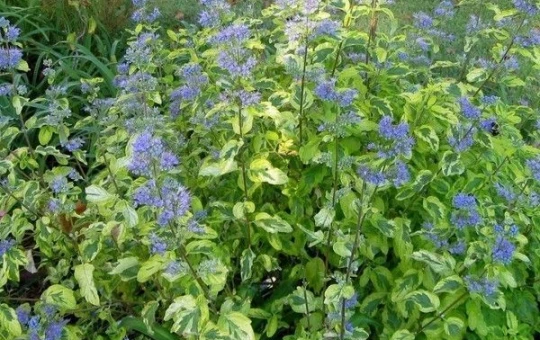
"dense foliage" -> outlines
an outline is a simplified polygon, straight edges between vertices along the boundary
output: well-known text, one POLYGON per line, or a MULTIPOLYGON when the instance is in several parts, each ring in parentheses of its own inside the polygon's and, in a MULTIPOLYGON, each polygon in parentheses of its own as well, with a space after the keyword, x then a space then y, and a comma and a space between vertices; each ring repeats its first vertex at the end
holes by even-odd
POLYGON ((392 11, 393 1, 311 0, 277 0, 254 18, 237 14, 225 0, 202 0, 198 22, 167 30, 160 26, 160 11, 147 0, 133 0, 133 26, 124 56, 116 65, 109 65, 75 40, 70 42, 69 56, 30 40, 16 23, 32 25, 17 13, 0 19, 0 157, 0 339, 79 339, 83 338, 224 339, 532 339, 540 329, 537 301, 540 293, 540 168, 539 133, 540 30, 536 27, 540 6, 529 0, 515 0, 505 5, 483 4, 482 0, 440 1, 432 11, 414 13, 412 25, 399 25, 392 11), (448 32, 466 9, 484 7, 469 18, 460 37, 448 32), (43 47, 42 55, 28 47, 43 47))

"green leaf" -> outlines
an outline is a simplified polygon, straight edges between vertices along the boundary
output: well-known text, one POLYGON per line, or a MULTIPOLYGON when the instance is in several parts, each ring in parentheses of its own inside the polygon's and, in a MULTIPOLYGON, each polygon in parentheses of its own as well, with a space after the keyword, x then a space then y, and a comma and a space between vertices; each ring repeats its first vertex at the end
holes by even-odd
POLYGON ((140 268, 139 261, 137 257, 129 257, 123 258, 118 260, 118 264, 114 267, 112 271, 109 272, 110 275, 120 275, 122 280, 123 281, 127 281, 137 277, 137 274, 140 268))
POLYGON ((41 145, 47 145, 50 141, 52 137, 54 129, 50 126, 42 126, 40 130, 38 135, 38 139, 41 145))
POLYGON ((351 251, 348 247, 346 242, 342 241, 338 241, 333 244, 333 249, 335 253, 342 257, 346 258, 350 256, 351 256, 352 252, 351 251))
POLYGON ((322 141, 318 138, 315 138, 311 139, 299 149, 299 153, 300 159, 304 164, 306 164, 311 160, 318 154, 320 153, 320 149, 319 146, 321 142, 322 141))
POLYGON ((210 159, 206 159, 201 167, 199 171, 199 176, 205 176, 218 177, 223 175, 237 170, 238 168, 237 164, 233 157, 228 159, 223 159, 219 161, 215 162, 211 161, 210 159))
POLYGON ((415 339, 415 335, 409 331, 405 329, 401 329, 403 330, 399 330, 392 335, 391 340, 413 340, 415 339))
POLYGON ((251 162, 249 170, 249 176, 252 181, 257 183, 264 182, 274 185, 280 185, 284 184, 288 182, 288 178, 286 174, 282 170, 273 167, 269 161, 265 159, 258 159, 251 162))
POLYGON ((434 290, 433 288, 434 293, 439 294, 444 292, 447 293, 454 293, 458 290, 463 287, 463 280, 457 275, 451 275, 453 276, 446 277, 442 279, 435 285, 434 290))
POLYGON ((316 310, 318 306, 316 304, 314 295, 310 290, 306 290, 302 287, 298 287, 293 293, 289 295, 288 300, 289 304, 294 312, 304 314, 310 313, 316 310))
POLYGON ((249 280, 252 276, 252 270, 253 262, 256 256, 256 255, 250 248, 246 249, 242 252, 241 262, 241 276, 242 282, 249 280))
POLYGON ((458 117, 453 113, 453 110, 438 105, 434 105, 430 107, 430 111, 433 116, 440 120, 448 123, 451 125, 456 125, 460 122, 459 121, 458 117))
POLYGON ((456 263, 452 257, 447 257, 424 250, 420 250, 413 253, 411 257, 415 260, 426 263, 433 270, 437 273, 442 274, 447 274, 452 273, 456 263))
POLYGON ((434 176, 431 171, 427 170, 420 171, 412 184, 407 185, 400 189, 396 197, 396 199, 400 201, 408 199, 415 195, 416 193, 421 191, 426 185, 430 183, 434 176))
POLYGON ((424 208, 434 220, 439 220, 443 219, 446 215, 446 207, 440 201, 437 197, 433 196, 429 196, 423 200, 423 206, 424 208))
POLYGON ((415 303, 419 308, 420 312, 427 313, 436 311, 440 304, 439 298, 434 294, 425 290, 419 290, 410 293, 405 296, 405 300, 411 301, 415 303))
POLYGON ((319 227, 329 227, 333 221, 335 216, 335 210, 331 208, 327 207, 323 207, 315 216, 315 225, 319 227))
POLYGON ((142 283, 147 281, 156 273, 164 268, 165 260, 160 256, 154 255, 147 261, 143 263, 138 272, 137 277, 137 281, 142 283))
POLYGON ((85 298, 87 302, 91 304, 96 306, 100 305, 100 301, 94 281, 93 274, 95 267, 91 264, 87 263, 85 264, 81 264, 74 267, 74 276, 80 287, 81 296, 85 298))
POLYGON ((152 325, 153 326, 155 322, 155 314, 159 307, 159 303, 156 301, 151 301, 146 303, 141 313, 142 318, 143 316, 143 321, 145 324, 149 329, 153 333, 152 325))
POLYGON ((318 257, 310 259, 306 265, 306 269, 305 273, 308 284, 317 292, 321 290, 324 286, 324 282, 325 276, 324 278, 325 268, 324 261, 318 257))
POLYGON ((450 176, 463 174, 462 173, 466 170, 460 159, 460 155, 451 151, 446 151, 443 156, 441 163, 442 171, 445 176, 450 176))
POLYGON ((22 331, 21 326, 18 320, 16 312, 6 304, 0 304, 0 335, 5 335, 4 339, 13 339, 21 335, 22 331))
POLYGON ((100 238, 96 239, 88 239, 84 240, 80 245, 79 243, 79 251, 84 261, 89 262, 93 260, 97 255, 101 249, 101 243, 99 239, 100 238))
POLYGON ((363 300, 361 305, 360 308, 361 312, 368 315, 369 316, 374 316, 377 311, 378 306, 384 302, 386 298, 387 294, 386 292, 377 292, 370 295, 369 295, 363 300))
POLYGON ((200 304, 194 297, 190 295, 177 297, 165 312, 164 321, 167 321, 173 319, 174 321, 170 331, 180 333, 185 336, 192 335, 199 335, 199 329, 202 329, 205 318, 203 313, 204 311, 199 308, 200 304))
POLYGON ((251 320, 246 316, 241 313, 232 311, 225 314, 221 315, 218 321, 218 325, 219 329, 225 333, 228 337, 228 339, 235 340, 255 340, 255 335, 253 330, 251 326, 251 320))
POLYGON ((395 232, 396 226, 395 222, 391 220, 388 220, 385 218, 380 214, 374 214, 370 220, 371 224, 376 228, 384 235, 387 237, 393 237, 395 232))
POLYGON ((158 325, 153 325, 152 327, 148 327, 142 320, 132 317, 128 316, 119 321, 118 326, 124 328, 128 330, 133 330, 142 334, 146 335, 146 336, 155 340, 179 340, 180 338, 176 335, 171 333, 166 329, 158 325))
POLYGON ((95 203, 99 205, 103 205, 112 201, 115 199, 115 196, 111 194, 101 187, 100 187, 96 185, 91 185, 85 189, 86 194, 86 198, 88 202, 95 203))
POLYGON ((54 284, 48 288, 43 292, 41 296, 43 300, 47 303, 54 305, 58 307, 62 310, 68 310, 75 309, 77 305, 73 290, 59 284, 54 284))
POLYGON ((421 140, 427 143, 433 151, 437 151, 439 147, 439 139, 435 131, 431 126, 427 125, 423 125, 415 129, 415 135, 421 140))
POLYGON ((127 226, 131 227, 135 227, 138 223, 139 220, 138 217, 137 211, 132 207, 130 205, 127 201, 123 200, 119 200, 121 201, 118 201, 117 206, 116 205, 117 210, 121 212, 127 224, 127 226))
POLYGON ((483 68, 474 68, 468 73, 466 77, 468 82, 475 82, 483 80, 487 75, 487 73, 485 69, 483 68))
POLYGON ((259 227, 265 230, 270 233, 276 233, 280 232, 285 233, 289 233, 293 231, 291 225, 280 217, 276 215, 272 216, 266 213, 258 213, 255 217, 254 223, 259 227))
POLYGON ((457 317, 449 317, 445 319, 444 326, 445 333, 449 336, 453 337, 457 337, 460 336, 465 329, 465 322, 461 319, 457 317))

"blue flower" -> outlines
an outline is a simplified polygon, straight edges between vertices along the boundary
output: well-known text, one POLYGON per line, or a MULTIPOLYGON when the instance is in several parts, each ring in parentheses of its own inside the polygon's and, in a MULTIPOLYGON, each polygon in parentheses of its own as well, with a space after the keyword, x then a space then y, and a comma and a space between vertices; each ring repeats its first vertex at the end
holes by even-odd
POLYGON ((529 169, 531 172, 532 177, 538 181, 540 181, 540 156, 535 157, 537 158, 530 159, 526 161, 526 164, 529 169))
POLYGON ((380 186, 386 183, 387 179, 384 173, 383 172, 379 170, 375 170, 365 165, 360 165, 357 170, 357 172, 360 178, 369 183, 378 186, 380 186))
POLYGON ((60 194, 58 193, 64 192, 68 190, 68 182, 66 177, 59 175, 55 177, 54 177, 50 184, 50 186, 52 190, 55 194, 60 194))
POLYGON ((76 138, 71 139, 64 143, 61 142, 61 144, 64 148, 70 152, 74 152, 78 150, 84 145, 85 141, 80 137, 76 137, 76 138))
POLYGON ((499 183, 495 183, 494 187, 498 195, 505 199, 508 203, 515 201, 517 199, 517 195, 510 187, 506 186, 503 185, 499 183))
POLYGON ((26 305, 22 305, 18 307, 17 306, 16 313, 17 317, 20 324, 24 326, 25 326, 29 323, 30 317, 30 308, 26 305))
POLYGON ((29 331, 33 332, 37 332, 39 330, 40 326, 40 317, 36 315, 31 317, 28 322, 28 327, 29 331))
POLYGON ((476 200, 474 196, 469 194, 459 193, 454 196, 453 200, 453 204, 454 208, 459 209, 466 209, 470 210, 472 209, 476 209, 477 203, 476 205, 476 200))
POLYGON ((487 278, 487 277, 482 279, 474 278, 469 275, 464 277, 465 283, 470 293, 474 293, 488 297, 492 297, 496 294, 498 285, 498 281, 487 278))
POLYGON ((9 47, 7 48, 0 48, 0 70, 9 70, 17 67, 21 60, 23 55, 21 49, 13 47, 9 47))
POLYGON ((499 97, 494 95, 486 95, 488 96, 483 96, 481 100, 484 105, 492 105, 496 103, 499 99, 499 97))
POLYGON ((316 28, 315 33, 318 35, 324 35, 335 36, 340 26, 340 23, 336 21, 328 19, 324 19, 326 20, 319 21, 316 28))
POLYGON ((14 26, 8 26, 5 31, 5 37, 6 41, 10 42, 14 42, 19 37, 20 33, 20 29, 14 26))
POLYGON ((462 193, 459 193, 453 197, 453 207, 458 210, 453 212, 451 218, 451 222, 460 230, 468 226, 476 226, 482 223, 482 219, 477 209, 477 205, 476 200, 474 196, 462 193))
POLYGON ((461 105, 462 114, 468 119, 474 120, 480 117, 480 110, 471 103, 467 97, 462 97, 459 99, 460 107, 461 105))
POLYGON ((537 14, 538 12, 538 7, 532 3, 526 0, 512 0, 513 3, 517 10, 518 10, 532 16, 537 14))
POLYGON ((164 144, 161 138, 157 137, 153 137, 151 132, 145 131, 136 138, 133 144, 133 154, 130 162, 128 165, 128 169, 135 174, 143 176, 152 177, 155 170, 164 171, 171 170, 179 164, 178 158, 165 148, 164 144))
POLYGON ((492 252, 493 260, 500 263, 506 265, 511 263, 515 249, 516 249, 515 245, 503 236, 499 235, 496 239, 492 252))
POLYGON ((449 0, 445 0, 440 2, 438 6, 435 8, 434 13, 437 16, 449 17, 453 17, 455 13, 454 8, 453 2, 449 0))
POLYGON ((449 247, 448 251, 452 254, 455 255, 462 255, 466 252, 467 248, 466 244, 464 241, 460 241, 456 243, 455 243, 449 247))
POLYGON ((67 320, 63 320, 59 321, 55 321, 50 323, 47 327, 45 331, 45 340, 59 340, 61 339, 63 330, 65 326, 68 322, 67 320))
POLYGON ((433 25, 433 20, 429 15, 424 12, 418 12, 413 14, 414 21, 414 25, 418 28, 423 29, 427 29, 432 27, 433 25))
POLYGON ((344 300, 344 305, 346 309, 351 309, 355 307, 358 303, 358 293, 355 292, 351 298, 347 299, 344 300))
POLYGON ((163 239, 156 235, 156 234, 152 233, 150 236, 151 252, 152 254, 156 254, 163 255, 167 250, 167 244, 163 239))
POLYGON ((172 179, 166 179, 160 188, 158 188, 155 180, 150 180, 142 186, 135 190, 133 197, 135 206, 145 205, 160 209, 162 211, 158 216, 158 224, 162 226, 166 225, 174 219, 182 217, 186 214, 189 209, 191 202, 191 197, 188 190, 178 182, 172 179))
POLYGON ((61 202, 59 199, 53 198, 48 201, 48 205, 47 206, 49 211, 50 211, 53 213, 57 213, 60 211, 61 207, 61 202))
POLYGON ((338 97, 335 87, 336 79, 331 79, 329 80, 324 80, 319 83, 314 90, 315 94, 323 100, 328 101, 336 101, 338 97))
POLYGON ((410 157, 412 153, 412 148, 415 143, 414 138, 409 136, 409 126, 406 122, 402 122, 397 125, 392 125, 392 117, 384 115, 379 123, 379 134, 390 144, 383 146, 376 146, 379 150, 379 156, 382 158, 396 157, 402 155, 406 157, 410 157))
POLYGON ((401 161, 397 161, 394 168, 393 173, 393 182, 396 187, 399 187, 405 184, 410 181, 410 173, 405 163, 401 161))

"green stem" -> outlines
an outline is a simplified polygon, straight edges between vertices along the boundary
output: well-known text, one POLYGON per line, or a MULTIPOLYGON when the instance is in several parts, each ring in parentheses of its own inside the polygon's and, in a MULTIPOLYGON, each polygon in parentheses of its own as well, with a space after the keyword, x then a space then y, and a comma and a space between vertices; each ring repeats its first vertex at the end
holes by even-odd
MULTIPOLYGON (((306 32, 304 51, 303 56, 303 65, 301 83, 301 91, 300 104, 299 121, 300 147, 303 143, 303 132, 304 110, 304 102, 306 78, 307 59, 308 53, 308 46, 309 40, 306 32)), ((308 19, 306 15, 306 30, 307 32, 307 21, 308 19)))
POLYGON ((524 16, 516 30, 516 31, 511 40, 505 51, 497 64, 492 70, 488 76, 481 84, 474 94, 473 93, 473 97, 476 97, 487 83, 490 81, 495 74, 500 68, 500 67, 505 60, 514 44, 516 39, 517 35, 524 24, 526 20, 526 16, 524 16))
POLYGON ((41 214, 36 213, 38 212, 32 208, 31 208, 25 203, 14 195, 11 191, 2 185, 0 183, 0 189, 6 193, 6 194, 14 199, 23 207, 37 217, 41 216, 39 215, 41 214))
MULTIPOLYGON (((249 201, 249 196, 247 182, 247 172, 243 155, 244 147, 243 145, 241 149, 239 154, 240 162, 242 173, 242 177, 244 197, 245 201, 249 201)), ((239 128, 240 136, 242 143, 244 143, 243 126, 242 108, 239 104, 238 114, 239 124, 239 128)), ((246 221, 246 235, 248 244, 248 248, 251 249, 251 231, 250 222, 246 214, 245 223, 246 221)))
POLYGON ((307 295, 307 285, 305 280, 304 278, 303 287, 303 291, 304 299, 305 303, 306 315, 308 330, 311 330, 311 326, 310 317, 309 307, 307 295))
POLYGON ((371 16, 370 23, 368 40, 366 50, 365 64, 368 65, 370 60, 369 58, 370 54, 369 52, 371 47, 372 42, 374 41, 378 24, 378 18, 377 14, 375 10, 378 4, 378 0, 372 0, 371 5, 371 16))
POLYGON ((115 178, 112 172, 108 162, 105 154, 103 154, 104 163, 107 169, 112 182, 115 188, 117 193, 120 194, 120 191, 115 178))

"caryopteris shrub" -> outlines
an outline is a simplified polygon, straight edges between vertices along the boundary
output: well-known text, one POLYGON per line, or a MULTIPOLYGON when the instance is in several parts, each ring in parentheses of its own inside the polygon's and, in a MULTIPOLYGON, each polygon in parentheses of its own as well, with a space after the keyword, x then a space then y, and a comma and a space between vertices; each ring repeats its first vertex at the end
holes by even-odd
POLYGON ((0 19, 0 106, 0 337, 8 339, 284 339, 532 339, 539 330, 540 210, 539 91, 540 47, 537 4, 528 0, 499 5, 476 1, 440 1, 430 10, 414 13, 412 25, 403 25, 394 18, 392 1, 308 0, 277 0, 256 17, 241 16, 223 0, 201 0, 199 21, 174 30, 161 29, 159 12, 151 1, 133 0, 135 26, 131 31, 124 57, 114 68, 114 79, 58 77, 63 71, 61 57, 46 62, 47 92, 36 96, 27 89, 25 50, 15 24, 0 19), (455 28, 454 18, 478 8, 465 26, 455 28))

